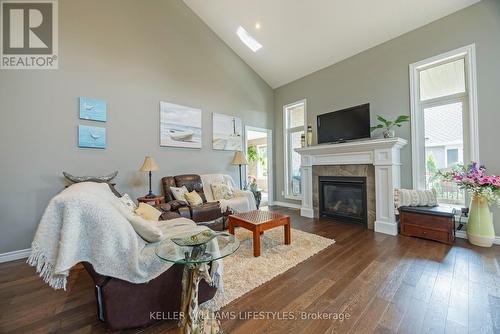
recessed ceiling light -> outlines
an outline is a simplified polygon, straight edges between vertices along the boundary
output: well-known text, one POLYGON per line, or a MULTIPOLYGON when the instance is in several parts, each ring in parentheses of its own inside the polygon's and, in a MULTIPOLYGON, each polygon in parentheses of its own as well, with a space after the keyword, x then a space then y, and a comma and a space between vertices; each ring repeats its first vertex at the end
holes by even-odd
POLYGON ((261 27, 261 25, 258 21, 255 25, 255 29, 259 30, 261 27))
POLYGON ((239 26, 237 30, 237 34, 243 43, 248 47, 254 52, 255 52, 262 48, 262 45, 249 34, 243 27, 239 26))

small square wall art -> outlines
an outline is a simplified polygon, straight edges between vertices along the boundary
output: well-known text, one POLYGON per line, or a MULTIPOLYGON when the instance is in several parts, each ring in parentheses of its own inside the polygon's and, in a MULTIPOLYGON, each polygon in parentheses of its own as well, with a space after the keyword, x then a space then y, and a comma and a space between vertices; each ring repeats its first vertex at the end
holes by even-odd
POLYGON ((104 101, 97 100, 84 97, 79 97, 79 115, 80 119, 97 121, 106 122, 107 120, 107 103, 104 101))
POLYGON ((78 147, 83 148, 87 148, 106 149, 106 128, 101 127, 87 126, 83 125, 79 125, 78 130, 78 147))

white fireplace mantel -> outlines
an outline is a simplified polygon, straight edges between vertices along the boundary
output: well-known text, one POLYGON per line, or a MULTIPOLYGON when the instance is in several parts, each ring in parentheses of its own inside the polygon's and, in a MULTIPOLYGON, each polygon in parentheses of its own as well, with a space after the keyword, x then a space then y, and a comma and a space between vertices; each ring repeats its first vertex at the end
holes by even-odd
POLYGON ((395 219, 393 189, 400 187, 400 151, 408 142, 401 138, 392 138, 388 139, 373 139, 335 144, 323 144, 294 150, 301 155, 302 195, 301 216, 314 218, 313 201, 313 181, 312 165, 344 165, 371 164, 375 166, 375 208, 376 212, 375 231, 392 235, 398 235, 398 228, 395 219))

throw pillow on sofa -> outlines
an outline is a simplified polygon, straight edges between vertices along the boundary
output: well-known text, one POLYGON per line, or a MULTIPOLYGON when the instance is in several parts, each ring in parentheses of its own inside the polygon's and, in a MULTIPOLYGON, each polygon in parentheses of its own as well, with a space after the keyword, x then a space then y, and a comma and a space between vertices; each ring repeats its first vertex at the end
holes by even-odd
POLYGON ((173 195, 176 200, 185 201, 185 194, 189 192, 187 188, 184 186, 180 187, 170 187, 170 189, 173 195))
POLYGON ((157 225, 157 224, 150 221, 146 219, 139 215, 132 215, 128 219, 134 230, 138 234, 145 240, 149 242, 158 242, 163 240, 164 236, 162 231, 157 225))
POLYGON ((222 199, 226 200, 230 199, 234 197, 233 191, 231 189, 227 184, 221 183, 212 183, 211 186, 212 193, 215 200, 222 200, 222 199))
POLYGON ((118 199, 132 212, 134 212, 137 207, 137 206, 128 194, 125 194, 118 199))
POLYGON ((396 208, 403 206, 428 206, 432 207, 438 205, 437 201, 437 197, 435 189, 429 190, 420 190, 398 189, 394 189, 394 197, 396 208))
POLYGON ((145 203, 139 203, 139 205, 135 211, 134 212, 138 215, 147 220, 154 221, 158 221, 159 217, 161 216, 162 212, 150 205, 145 203))
POLYGON ((202 205, 203 203, 203 201, 201 197, 197 192, 193 190, 192 192, 189 192, 184 195, 185 199, 189 204, 189 205, 193 207, 202 205))

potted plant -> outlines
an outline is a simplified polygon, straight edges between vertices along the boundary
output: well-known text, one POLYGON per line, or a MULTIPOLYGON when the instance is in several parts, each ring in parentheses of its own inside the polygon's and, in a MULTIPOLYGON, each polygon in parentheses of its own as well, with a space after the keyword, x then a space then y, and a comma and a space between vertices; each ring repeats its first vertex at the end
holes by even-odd
POLYGON ((395 120, 391 121, 379 115, 377 115, 377 119, 380 123, 375 126, 372 126, 370 129, 372 132, 378 129, 383 129, 383 134, 384 138, 393 138, 395 134, 394 135, 394 130, 391 129, 395 126, 400 127, 401 127, 403 123, 408 122, 409 120, 409 116, 405 115, 401 115, 396 118, 395 120))
POLYGON ((487 247, 491 247, 495 237, 492 214, 488 205, 497 201, 500 197, 500 176, 487 175, 485 166, 479 166, 476 162, 472 162, 469 166, 459 166, 450 171, 442 171, 438 174, 445 180, 455 182, 459 188, 468 191, 471 196, 471 201, 469 209, 469 216, 467 226, 467 235, 470 243, 478 246, 487 247))

